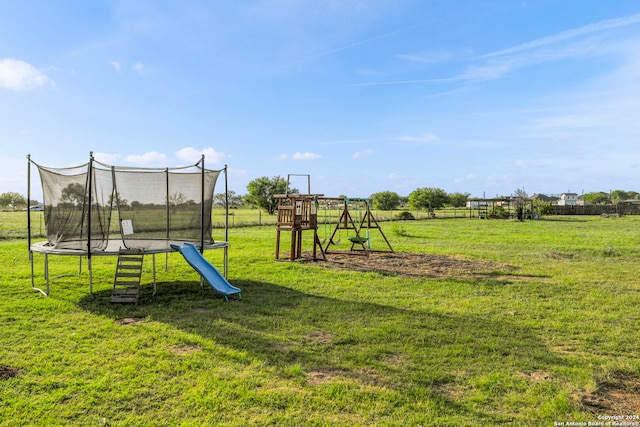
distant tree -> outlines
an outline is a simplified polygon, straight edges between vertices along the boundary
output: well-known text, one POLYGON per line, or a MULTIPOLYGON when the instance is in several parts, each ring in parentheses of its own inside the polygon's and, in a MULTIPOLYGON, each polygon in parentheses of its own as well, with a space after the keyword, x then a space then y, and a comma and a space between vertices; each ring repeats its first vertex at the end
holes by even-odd
POLYGON ((514 191, 514 202, 515 202, 517 218, 522 221, 524 218, 524 210, 526 206, 526 203, 528 199, 528 194, 523 188, 521 189, 519 188, 514 191))
POLYGON ((624 200, 626 200, 630 198, 629 193, 625 191, 621 190, 613 190, 611 193, 610 198, 611 196, 611 203, 616 204, 624 200))
POLYGON ((437 188, 424 187, 414 190, 409 196, 409 205, 415 209, 429 209, 427 210, 437 209, 442 207, 449 202, 449 198, 447 194, 443 189, 437 188))
POLYGON ((82 184, 76 183, 71 183, 61 191, 61 201, 77 205, 81 205, 84 201, 86 192, 85 188, 82 184))
POLYGON ((541 200, 535 200, 534 202, 534 206, 537 211, 540 215, 547 215, 551 214, 552 210, 552 202, 543 201, 541 200))
POLYGON ((521 189, 519 188, 514 191, 514 197, 524 199, 528 198, 528 194, 523 188, 521 189))
POLYGON ((457 193, 452 193, 448 194, 449 200, 449 204, 453 207, 465 207, 467 201, 470 196, 470 193, 465 193, 455 192, 457 193))
POLYGON ((593 204, 606 204, 610 203, 609 194, 602 192, 589 192, 591 193, 586 193, 581 196, 580 195, 581 199, 588 203, 593 204))
POLYGON ((374 209, 383 210, 392 210, 398 207, 400 203, 400 197, 397 193, 389 191, 385 191, 372 194, 370 197, 374 209))
MULTIPOLYGON (((287 190, 287 180, 279 176, 275 176, 272 178, 264 177, 258 178, 250 182, 247 186, 248 193, 245 197, 245 201, 252 206, 266 210, 270 215, 274 214, 277 207, 277 200, 273 196, 277 194, 284 194, 287 190)), ((298 193, 298 190, 289 188, 288 193, 298 193)))
POLYGON ((214 203, 223 207, 224 208, 226 207, 225 204, 228 198, 229 208, 237 208, 242 206, 243 202, 243 196, 237 195, 235 191, 229 190, 226 198, 224 193, 219 193, 215 194, 213 199, 214 203))
POLYGON ((109 205, 116 205, 122 208, 124 208, 128 207, 128 201, 125 199, 121 198, 119 193, 117 192, 116 191, 115 195, 111 195, 109 198, 109 205))
POLYGON ((168 201, 170 206, 178 206, 187 203, 187 198, 185 194, 180 192, 174 192, 173 194, 169 195, 169 197, 168 201))
POLYGON ((8 208, 13 210, 20 209, 26 207, 27 203, 26 198, 20 194, 16 192, 7 192, 0 195, 0 208, 6 209, 8 208))

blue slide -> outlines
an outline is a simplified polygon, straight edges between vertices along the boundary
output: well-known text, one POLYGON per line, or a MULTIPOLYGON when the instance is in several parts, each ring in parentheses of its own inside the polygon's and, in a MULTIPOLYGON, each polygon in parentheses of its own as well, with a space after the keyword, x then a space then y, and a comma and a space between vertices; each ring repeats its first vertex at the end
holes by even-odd
POLYGON ((221 294, 228 300, 228 296, 237 294, 241 299, 241 290, 231 285, 217 269, 210 263, 206 260, 195 245, 191 243, 186 242, 182 245, 171 244, 171 247, 181 253, 185 259, 202 277, 211 287, 215 291, 221 294))

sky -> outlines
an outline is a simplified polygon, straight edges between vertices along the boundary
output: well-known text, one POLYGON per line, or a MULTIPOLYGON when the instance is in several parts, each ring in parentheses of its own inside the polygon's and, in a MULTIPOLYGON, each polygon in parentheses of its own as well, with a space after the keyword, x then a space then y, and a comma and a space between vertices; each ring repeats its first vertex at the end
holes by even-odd
MULTIPOLYGON (((530 195, 640 189, 640 3, 635 0, 586 1, 582 0, 247 0, 243 1, 193 0, 28 0, 0 2, 0 191, 27 194, 27 155, 40 166, 63 167, 87 163, 91 152, 101 162, 122 166, 165 167, 192 165, 204 154, 206 168, 219 169, 228 164, 228 189, 246 195, 248 183, 256 178, 293 175, 290 184, 306 193, 307 179, 301 175, 310 175, 311 193, 329 196, 367 197, 379 191, 392 191, 406 197, 417 188, 431 187, 483 197, 510 195, 521 189, 530 195)), ((32 170, 32 198, 38 198, 40 182, 32 170)))

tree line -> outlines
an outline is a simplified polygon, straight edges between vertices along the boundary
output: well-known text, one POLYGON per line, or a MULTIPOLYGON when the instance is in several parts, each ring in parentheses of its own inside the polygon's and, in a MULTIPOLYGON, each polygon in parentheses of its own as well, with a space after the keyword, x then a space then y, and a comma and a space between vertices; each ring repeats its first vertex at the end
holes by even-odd
MULTIPOLYGON (((402 207, 408 207, 419 210, 429 210, 438 209, 446 206, 457 207, 464 207, 470 194, 457 192, 453 193, 448 193, 439 188, 423 187, 415 190, 405 197, 401 196, 395 192, 389 191, 378 192, 370 195, 369 200, 373 209, 382 210, 393 210, 402 207)), ((274 214, 277 207, 277 201, 273 196, 277 194, 283 194, 287 191, 292 194, 300 192, 294 188, 287 189, 287 184, 285 179, 279 176, 275 176, 271 178, 263 177, 251 181, 247 186, 247 196, 238 196, 233 192, 229 192, 229 207, 236 207, 246 205, 266 210, 270 214, 274 214), (236 206, 231 203, 236 203, 236 206)), ((224 206, 224 194, 217 194, 214 200, 224 206)))
MULTIPOLYGON (((465 207, 470 194, 458 192, 448 193, 444 189, 433 187, 422 187, 414 190, 407 196, 401 196, 397 193, 392 191, 382 191, 370 195, 369 200, 373 209, 382 210, 392 210, 404 207, 419 210, 429 210, 439 209, 447 206, 458 208, 465 207)), ((274 214, 277 207, 277 201, 273 196, 277 194, 292 193, 298 193, 298 189, 292 188, 287 189, 286 179, 280 176, 275 176, 271 178, 265 176, 252 180, 247 186, 247 195, 238 195, 235 191, 229 190, 227 194, 219 193, 214 195, 214 204, 224 207, 228 204, 230 208, 238 208, 246 206, 265 210, 270 214, 274 214)), ((593 192, 582 194, 579 198, 590 204, 616 204, 625 200, 640 199, 640 193, 633 191, 614 190, 607 192, 593 192)), ((0 195, 0 209, 7 210, 19 210, 27 208, 27 199, 18 192, 7 192, 0 195)), ((31 205, 38 205, 37 201, 31 200, 31 205)), ((517 195, 522 196, 521 190, 516 190, 517 195)))
POLYGON ((640 199, 640 193, 633 191, 613 190, 608 193, 602 192, 594 192, 586 193, 578 197, 588 203, 596 205, 617 204, 623 201, 628 200, 636 200, 640 199))

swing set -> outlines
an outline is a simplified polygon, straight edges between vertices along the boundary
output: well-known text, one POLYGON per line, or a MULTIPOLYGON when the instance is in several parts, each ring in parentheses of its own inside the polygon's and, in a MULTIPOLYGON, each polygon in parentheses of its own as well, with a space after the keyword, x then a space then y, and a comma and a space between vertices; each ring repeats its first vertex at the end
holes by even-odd
POLYGON ((369 200, 365 198, 356 198, 341 197, 337 198, 322 198, 322 200, 339 202, 342 206, 341 212, 330 237, 322 243, 326 245, 323 250, 325 254, 336 253, 357 254, 358 253, 367 255, 371 252, 388 252, 393 253, 394 251, 391 245, 371 210, 369 200), (386 249, 377 249, 372 247, 372 230, 377 230, 384 241, 386 245, 386 249), (340 245, 342 229, 346 231, 346 238, 351 244, 349 251, 340 251, 331 248, 340 245), (355 221, 351 213, 353 211, 356 219, 355 221), (354 235, 350 235, 352 230, 354 235))
POLYGON ((273 195, 278 201, 278 211, 275 260, 279 261, 288 259, 280 257, 281 231, 291 232, 291 242, 288 260, 292 261, 303 257, 303 231, 313 231, 313 239, 312 260, 322 259, 326 261, 326 254, 331 253, 362 254, 367 255, 371 252, 395 252, 371 211, 368 199, 343 197, 335 198, 324 197, 320 194, 310 194, 310 175, 294 175, 290 174, 287 178, 287 186, 284 194, 273 195), (321 201, 324 205, 325 213, 324 221, 326 234, 327 224, 333 223, 328 218, 329 207, 338 204, 343 207, 330 237, 320 241, 318 234, 318 212, 321 201), (307 194, 289 193, 289 187, 291 176, 307 176, 307 194), (372 249, 372 230, 378 230, 388 249, 372 249), (349 251, 334 250, 340 244, 342 230, 346 231, 347 239, 351 244, 349 251), (357 223, 351 214, 350 209, 355 212, 357 223), (351 229, 354 235, 350 236, 351 229))

